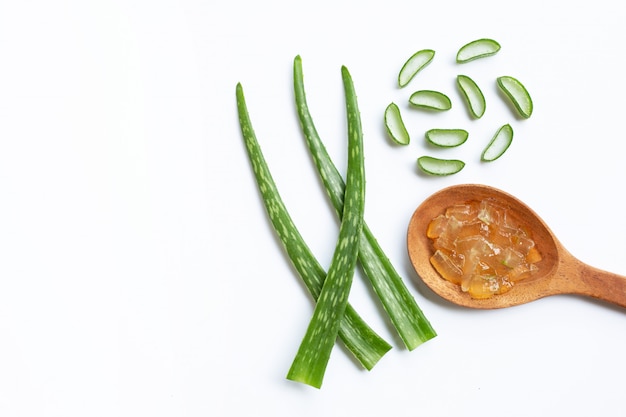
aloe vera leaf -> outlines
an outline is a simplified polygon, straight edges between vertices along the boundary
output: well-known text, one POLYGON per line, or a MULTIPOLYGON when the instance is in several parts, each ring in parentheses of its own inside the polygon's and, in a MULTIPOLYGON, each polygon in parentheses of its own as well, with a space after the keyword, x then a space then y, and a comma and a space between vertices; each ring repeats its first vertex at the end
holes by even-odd
MULTIPOLYGON (((367 277, 389 318, 406 347, 411 350, 436 336, 436 332, 418 305, 395 268, 381 247, 366 223, 362 227, 362 236, 359 242, 359 261, 367 277)), ((294 61, 294 85, 296 106, 306 142, 332 204, 338 216, 342 217, 345 185, 341 175, 332 161, 318 133, 309 110, 304 87, 304 80, 301 57, 297 55, 294 61)))
MULTIPOLYGON (((255 133, 248 111, 242 84, 237 84, 236 91, 237 105, 240 125, 246 149, 266 211, 276 233, 296 270, 314 299, 318 299, 322 286, 327 274, 313 254, 294 223, 285 206, 268 167, 255 133)), ((371 370, 380 359, 391 349, 391 345, 371 329, 357 313, 352 306, 348 304, 339 331, 339 338, 349 350, 367 370, 371 370)))
POLYGON ((343 316, 348 299, 358 256, 359 241, 362 227, 365 199, 365 180, 362 130, 360 116, 352 79, 348 69, 344 66, 342 72, 346 101, 348 133, 348 160, 346 180, 344 209, 336 246, 329 269, 307 330, 287 376, 291 380, 301 382, 317 388, 321 387, 328 362, 337 337, 340 322, 343 316))

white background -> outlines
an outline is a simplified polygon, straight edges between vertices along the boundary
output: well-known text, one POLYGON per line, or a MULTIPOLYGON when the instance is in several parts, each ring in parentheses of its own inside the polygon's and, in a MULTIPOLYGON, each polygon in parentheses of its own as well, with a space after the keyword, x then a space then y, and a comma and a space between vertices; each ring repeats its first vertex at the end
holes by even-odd
POLYGON ((619 2, 476 1, 241 1, 1 0, 0 5, 0 416, 312 416, 316 415, 523 416, 624 416, 626 317, 624 309, 574 296, 557 296, 507 310, 475 311, 449 305, 424 287, 409 264, 404 241, 409 217, 423 199, 444 186, 471 181, 492 185, 516 195, 538 212, 573 255, 599 268, 626 274, 624 197, 624 47, 626 15, 619 2), (287 207, 321 264, 329 265, 338 225, 306 150, 294 111, 291 72, 295 55, 302 55, 309 104, 319 131, 341 172, 345 169, 345 118, 340 66, 349 67, 359 98, 365 135, 367 186, 366 221, 440 336, 411 352, 402 347, 361 275, 356 276, 350 302, 394 347, 370 373, 362 370, 341 347, 334 350, 321 391, 284 379, 310 317, 313 304, 276 240, 262 206, 241 139, 235 105, 235 83, 243 84, 255 130, 287 207), (531 119, 518 120, 497 94, 495 77, 512 74, 527 85, 536 106, 531 119), (487 96, 487 113, 480 121, 469 120, 453 81, 460 72, 476 78, 487 96), (439 89, 452 97, 454 109, 443 115, 426 114, 406 107, 409 93, 420 88, 439 89), (413 138, 409 147, 393 146, 386 137, 380 117, 390 101, 399 103, 413 138), (414 160, 423 154, 464 159, 468 165, 461 173, 444 179, 418 174, 414 160), (468 142, 455 150, 435 151, 424 144, 423 131, 435 127, 464 127, 471 133, 468 142), (503 48, 496 56, 459 67, 453 60, 460 45, 483 36, 498 40, 503 48), (397 72, 411 54, 426 47, 436 50, 435 60, 405 90, 396 88, 397 72), (480 152, 499 125, 511 122, 516 136, 506 155, 492 164, 479 163, 480 152))

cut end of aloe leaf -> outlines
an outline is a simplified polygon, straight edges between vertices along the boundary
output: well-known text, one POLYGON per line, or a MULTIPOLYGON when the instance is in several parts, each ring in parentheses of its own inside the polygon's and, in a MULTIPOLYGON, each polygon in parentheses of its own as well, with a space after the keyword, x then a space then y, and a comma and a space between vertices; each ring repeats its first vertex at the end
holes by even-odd
POLYGON ((420 156, 417 161, 418 167, 424 172, 430 175, 441 176, 451 175, 457 173, 463 169, 465 165, 464 161, 453 159, 441 159, 429 156, 420 156))
POLYGON ((479 119, 484 115, 486 108, 486 103, 485 98, 481 90, 473 79, 465 75, 457 75, 457 84, 467 104, 469 112, 474 118, 479 119))
POLYGON ((445 111, 451 109, 452 106, 451 101, 448 96, 440 92, 431 90, 420 90, 415 92, 410 96, 409 101, 413 106, 425 109, 439 111, 445 111))
POLYGON ((530 95, 524 85, 518 80, 510 76, 502 76, 497 78, 497 83, 500 88, 506 95, 522 117, 528 118, 532 115, 533 109, 533 103, 530 95))
POLYGON ((392 141, 397 144, 402 145, 408 145, 410 141, 410 136, 403 121, 399 107, 394 103, 390 103, 387 107, 384 113, 384 121, 386 129, 392 141))
POLYGON ((483 161, 488 162, 494 161, 504 154, 511 144, 513 139, 513 129, 508 123, 500 127, 492 139, 483 152, 481 158, 483 161))
POLYGON ((469 134, 466 130, 460 129, 432 129, 427 131, 425 135, 428 142, 436 146, 443 147, 456 147, 466 142, 468 138, 469 134))
POLYGON ((483 38, 472 41, 461 47, 457 53, 456 60, 457 63, 466 63, 481 58, 487 57, 495 54, 499 51, 501 47, 499 43, 492 39, 483 38))
POLYGON ((407 85, 412 80, 414 76, 431 62, 435 54, 435 51, 429 49, 425 49, 417 52, 410 57, 405 63, 401 69, 398 78, 398 84, 401 88, 407 85))

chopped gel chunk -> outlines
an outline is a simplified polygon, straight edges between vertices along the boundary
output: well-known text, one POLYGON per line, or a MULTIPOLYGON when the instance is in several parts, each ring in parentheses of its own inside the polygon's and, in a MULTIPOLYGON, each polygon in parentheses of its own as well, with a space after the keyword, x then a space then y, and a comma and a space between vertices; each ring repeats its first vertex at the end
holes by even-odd
POLYGON ((514 284, 533 275, 538 269, 536 263, 541 260, 541 255, 534 242, 531 233, 521 224, 513 219, 509 212, 490 200, 483 200, 457 204, 447 208, 444 213, 431 220, 427 229, 427 235, 433 242, 434 253, 430 259, 432 265, 444 279, 461 286, 462 291, 467 292, 472 298, 483 299, 509 291, 514 284))

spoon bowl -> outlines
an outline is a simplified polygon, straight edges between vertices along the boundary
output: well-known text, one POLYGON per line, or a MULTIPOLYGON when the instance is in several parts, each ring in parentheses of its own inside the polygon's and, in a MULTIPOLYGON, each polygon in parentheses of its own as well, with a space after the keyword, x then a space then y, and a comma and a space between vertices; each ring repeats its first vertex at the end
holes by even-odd
POLYGON ((470 308, 489 309, 509 307, 526 303, 548 296, 560 294, 577 294, 591 297, 626 307, 626 277, 598 269, 581 262, 567 251, 549 228, 537 214, 521 201, 509 194, 490 186, 471 184, 465 184, 445 188, 428 197, 414 212, 409 223, 407 235, 407 246, 410 260, 417 273, 427 286, 440 296, 453 303, 470 308), (432 265, 430 259, 434 252, 431 240, 425 233, 431 220, 444 212, 446 208, 457 203, 486 199, 496 202, 521 224, 527 226, 532 232, 532 237, 543 258, 537 263, 538 271, 530 277, 516 283, 510 291, 484 299, 474 299, 459 286, 442 278, 432 265))

